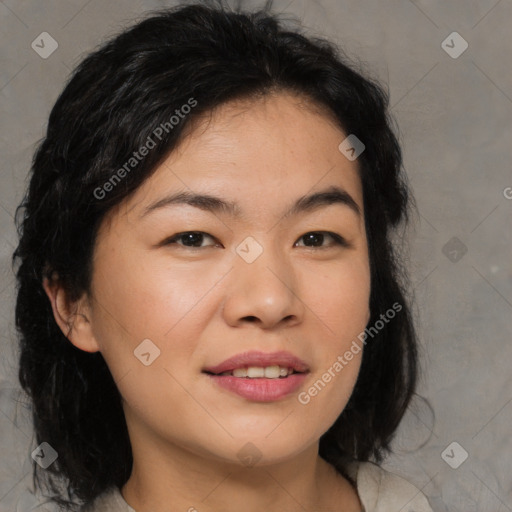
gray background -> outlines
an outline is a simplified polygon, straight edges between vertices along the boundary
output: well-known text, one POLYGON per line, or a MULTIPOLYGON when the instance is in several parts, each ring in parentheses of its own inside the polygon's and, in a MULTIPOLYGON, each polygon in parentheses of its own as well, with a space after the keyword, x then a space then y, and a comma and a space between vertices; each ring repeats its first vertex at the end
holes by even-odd
MULTIPOLYGON (((512 512, 512 417, 511 328, 512 290, 510 244, 512 177, 510 162, 512 98, 511 43, 512 2, 508 0, 411 1, 407 0, 324 1, 276 0, 274 9, 299 17, 312 33, 332 39, 389 86, 391 109, 398 123, 407 172, 417 201, 419 213, 409 234, 411 269, 421 341, 423 374, 419 392, 432 404, 435 420, 420 401, 414 404, 401 427, 395 445, 396 452, 384 466, 409 479, 427 495, 435 511, 512 512), (455 59, 442 48, 442 42, 456 30, 470 46, 455 59), (461 460, 463 448, 469 456, 456 470, 450 467, 461 460), (462 448, 452 446, 442 458, 443 451, 455 440, 462 448)), ((144 15, 146 10, 174 4, 162 1, 121 1, 77 0, 69 1, 5 0, 0 2, 0 90, 2 170, 0 174, 0 301, 1 340, 0 395, 0 511, 29 511, 41 501, 31 494, 31 451, 35 448, 27 407, 20 395, 17 380, 16 334, 13 323, 14 281, 10 261, 17 239, 12 216, 22 197, 35 142, 44 135, 48 114, 71 70, 83 56, 111 34, 144 15), (42 59, 30 45, 43 32, 49 32, 60 46, 48 59, 42 59)), ((454 52, 462 47, 456 40, 446 40, 454 52)), ((247 2, 253 8, 261 3, 247 2)))

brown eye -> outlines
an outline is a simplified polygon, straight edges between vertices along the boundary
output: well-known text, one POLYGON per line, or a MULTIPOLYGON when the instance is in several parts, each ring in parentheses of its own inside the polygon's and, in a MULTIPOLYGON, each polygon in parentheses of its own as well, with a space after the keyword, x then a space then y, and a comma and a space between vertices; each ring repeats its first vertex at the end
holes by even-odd
POLYGON ((318 231, 320 232, 310 232, 305 234, 301 236, 299 240, 304 240, 305 244, 304 246, 314 248, 316 247, 321 248, 327 248, 333 245, 336 245, 348 247, 348 244, 343 237, 334 233, 330 232, 318 231), (322 245, 326 237, 334 241, 334 244, 322 245))
POLYGON ((183 247, 195 248, 208 247, 208 245, 203 247, 202 243, 205 237, 209 238, 213 240, 212 236, 206 233, 198 231, 192 231, 188 232, 179 233, 166 240, 165 245, 175 244, 185 246, 183 247))

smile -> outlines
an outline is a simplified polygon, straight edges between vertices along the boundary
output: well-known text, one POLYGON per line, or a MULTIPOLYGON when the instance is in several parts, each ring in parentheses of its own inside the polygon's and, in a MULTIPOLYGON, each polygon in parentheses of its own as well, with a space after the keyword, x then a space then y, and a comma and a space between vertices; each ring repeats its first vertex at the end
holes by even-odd
POLYGON ((273 366, 262 367, 252 366, 245 368, 238 368, 221 373, 222 376, 231 375, 235 377, 246 378, 265 378, 269 379, 284 378, 293 373, 294 373, 293 368, 288 368, 275 365, 273 366))

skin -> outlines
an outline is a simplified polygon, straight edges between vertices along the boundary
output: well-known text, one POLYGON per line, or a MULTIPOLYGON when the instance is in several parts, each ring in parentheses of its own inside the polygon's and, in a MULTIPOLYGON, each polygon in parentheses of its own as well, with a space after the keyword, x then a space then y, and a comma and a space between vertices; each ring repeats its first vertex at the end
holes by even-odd
POLYGON ((103 220, 95 246, 91 294, 71 305, 58 282, 43 283, 60 326, 74 345, 87 352, 101 351, 121 392, 134 458, 132 475, 121 491, 126 502, 139 512, 178 510, 218 511, 337 510, 359 512, 362 508, 354 487, 318 456, 319 437, 332 425, 347 403, 359 374, 361 351, 305 406, 297 401, 298 392, 269 404, 248 400, 214 385, 201 370, 250 349, 270 352, 286 349, 307 362, 311 370, 299 392, 308 389, 347 350, 369 321, 370 275, 361 183, 355 161, 350 161, 337 149, 346 134, 323 112, 302 97, 282 92, 254 100, 230 102, 216 109, 208 119, 190 126, 189 134, 141 187, 103 220), (141 216, 147 207, 167 195, 181 190, 212 194, 237 203, 243 214, 238 220, 222 212, 210 213, 189 205, 171 205, 141 216), (332 204, 286 218, 282 215, 300 197, 334 186, 344 189, 359 207, 361 216, 344 204, 332 204), (249 235, 256 239, 264 251, 250 265, 236 253, 237 246, 249 235), (143 339, 151 339, 161 354, 147 367, 133 353, 143 339), (236 454, 250 441, 262 456, 253 468, 242 462, 236 454), (182 237, 166 245, 161 242, 187 230, 208 233, 193 246, 182 237), (337 245, 329 236, 309 243, 304 235, 316 231, 340 234, 350 246, 337 245))

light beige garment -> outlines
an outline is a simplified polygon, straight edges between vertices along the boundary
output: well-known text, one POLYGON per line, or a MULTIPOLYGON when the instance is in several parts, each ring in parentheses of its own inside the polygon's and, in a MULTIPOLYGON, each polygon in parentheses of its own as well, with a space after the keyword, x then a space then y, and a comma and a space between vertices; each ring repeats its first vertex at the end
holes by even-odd
MULTIPOLYGON (((413 485, 404 479, 371 463, 353 463, 347 469, 349 476, 356 481, 357 491, 364 508, 362 512, 433 512, 424 494, 413 485)), ((137 512, 128 505, 116 487, 100 495, 91 505, 83 508, 81 512, 137 512)))

